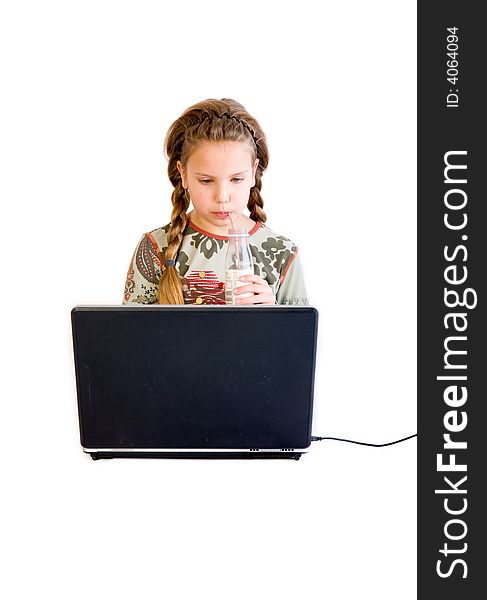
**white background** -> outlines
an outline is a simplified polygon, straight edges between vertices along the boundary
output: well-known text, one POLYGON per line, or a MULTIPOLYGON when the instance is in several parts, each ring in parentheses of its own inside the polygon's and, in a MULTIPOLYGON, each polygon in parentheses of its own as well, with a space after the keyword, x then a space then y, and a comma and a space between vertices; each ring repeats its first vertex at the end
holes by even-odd
POLYGON ((416 201, 416 2, 286 2, 97 2, 4 2, 0 11, 1 101, 2 302, 2 539, 5 549, 1 587, 5 598, 130 599, 134 598, 291 599, 314 596, 341 599, 410 600, 416 596, 416 440, 381 449, 334 442, 318 442, 299 462, 123 461, 93 461, 80 450, 69 312, 77 304, 121 304, 127 266, 140 235, 170 221, 170 195, 162 144, 168 125, 188 106, 207 97, 237 98, 259 120, 268 137, 271 162, 262 182, 269 226, 299 244, 310 299, 321 315, 313 433, 381 443, 416 433, 415 205, 416 201))

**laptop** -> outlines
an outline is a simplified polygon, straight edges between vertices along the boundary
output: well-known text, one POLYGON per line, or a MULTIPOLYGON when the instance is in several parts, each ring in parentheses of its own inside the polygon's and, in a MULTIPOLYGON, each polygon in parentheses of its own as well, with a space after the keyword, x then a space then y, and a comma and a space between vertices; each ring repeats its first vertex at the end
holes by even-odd
POLYGON ((142 305, 138 306, 76 306, 71 313, 81 446, 93 459, 112 458, 261 458, 298 459, 311 444, 311 435, 318 313, 314 307, 268 306, 193 306, 142 305))

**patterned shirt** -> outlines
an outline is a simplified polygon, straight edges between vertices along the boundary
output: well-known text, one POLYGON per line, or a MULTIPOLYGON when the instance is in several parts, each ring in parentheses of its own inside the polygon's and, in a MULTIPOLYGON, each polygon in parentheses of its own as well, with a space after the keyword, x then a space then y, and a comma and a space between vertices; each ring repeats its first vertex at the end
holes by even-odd
MULTIPOLYGON (((189 222, 184 231, 183 240, 176 261, 176 269, 181 280, 185 304, 225 304, 225 261, 229 238, 207 232, 189 222)), ((307 305, 308 301, 298 254, 298 249, 292 241, 285 237, 279 235, 260 223, 256 223, 249 232, 249 242, 255 274, 263 278, 272 288, 277 304, 298 305, 307 305)), ((158 301, 158 286, 161 276, 167 242, 169 224, 143 235, 137 245, 128 270, 123 301, 123 304, 152 304, 158 301)))

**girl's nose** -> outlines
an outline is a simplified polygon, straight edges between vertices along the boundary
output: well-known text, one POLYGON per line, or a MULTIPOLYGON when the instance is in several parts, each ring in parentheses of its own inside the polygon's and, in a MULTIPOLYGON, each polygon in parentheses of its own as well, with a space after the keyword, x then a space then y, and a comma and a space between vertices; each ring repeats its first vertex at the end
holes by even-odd
POLYGON ((217 187, 215 192, 216 196, 216 201, 219 203, 224 204, 228 202, 229 200, 229 192, 227 187, 223 185, 221 185, 217 187))

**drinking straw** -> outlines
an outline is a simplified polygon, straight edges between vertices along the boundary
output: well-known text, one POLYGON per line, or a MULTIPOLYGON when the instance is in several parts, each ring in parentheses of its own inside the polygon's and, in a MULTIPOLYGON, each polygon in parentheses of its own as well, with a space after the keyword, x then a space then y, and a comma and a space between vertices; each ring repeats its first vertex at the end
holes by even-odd
MULTIPOLYGON (((236 269, 239 270, 240 270, 240 264, 238 248, 237 247, 236 258, 236 269)), ((234 230, 236 229, 234 221, 232 216, 232 212, 230 212, 229 215, 230 220, 232 225, 232 227, 234 230)))

